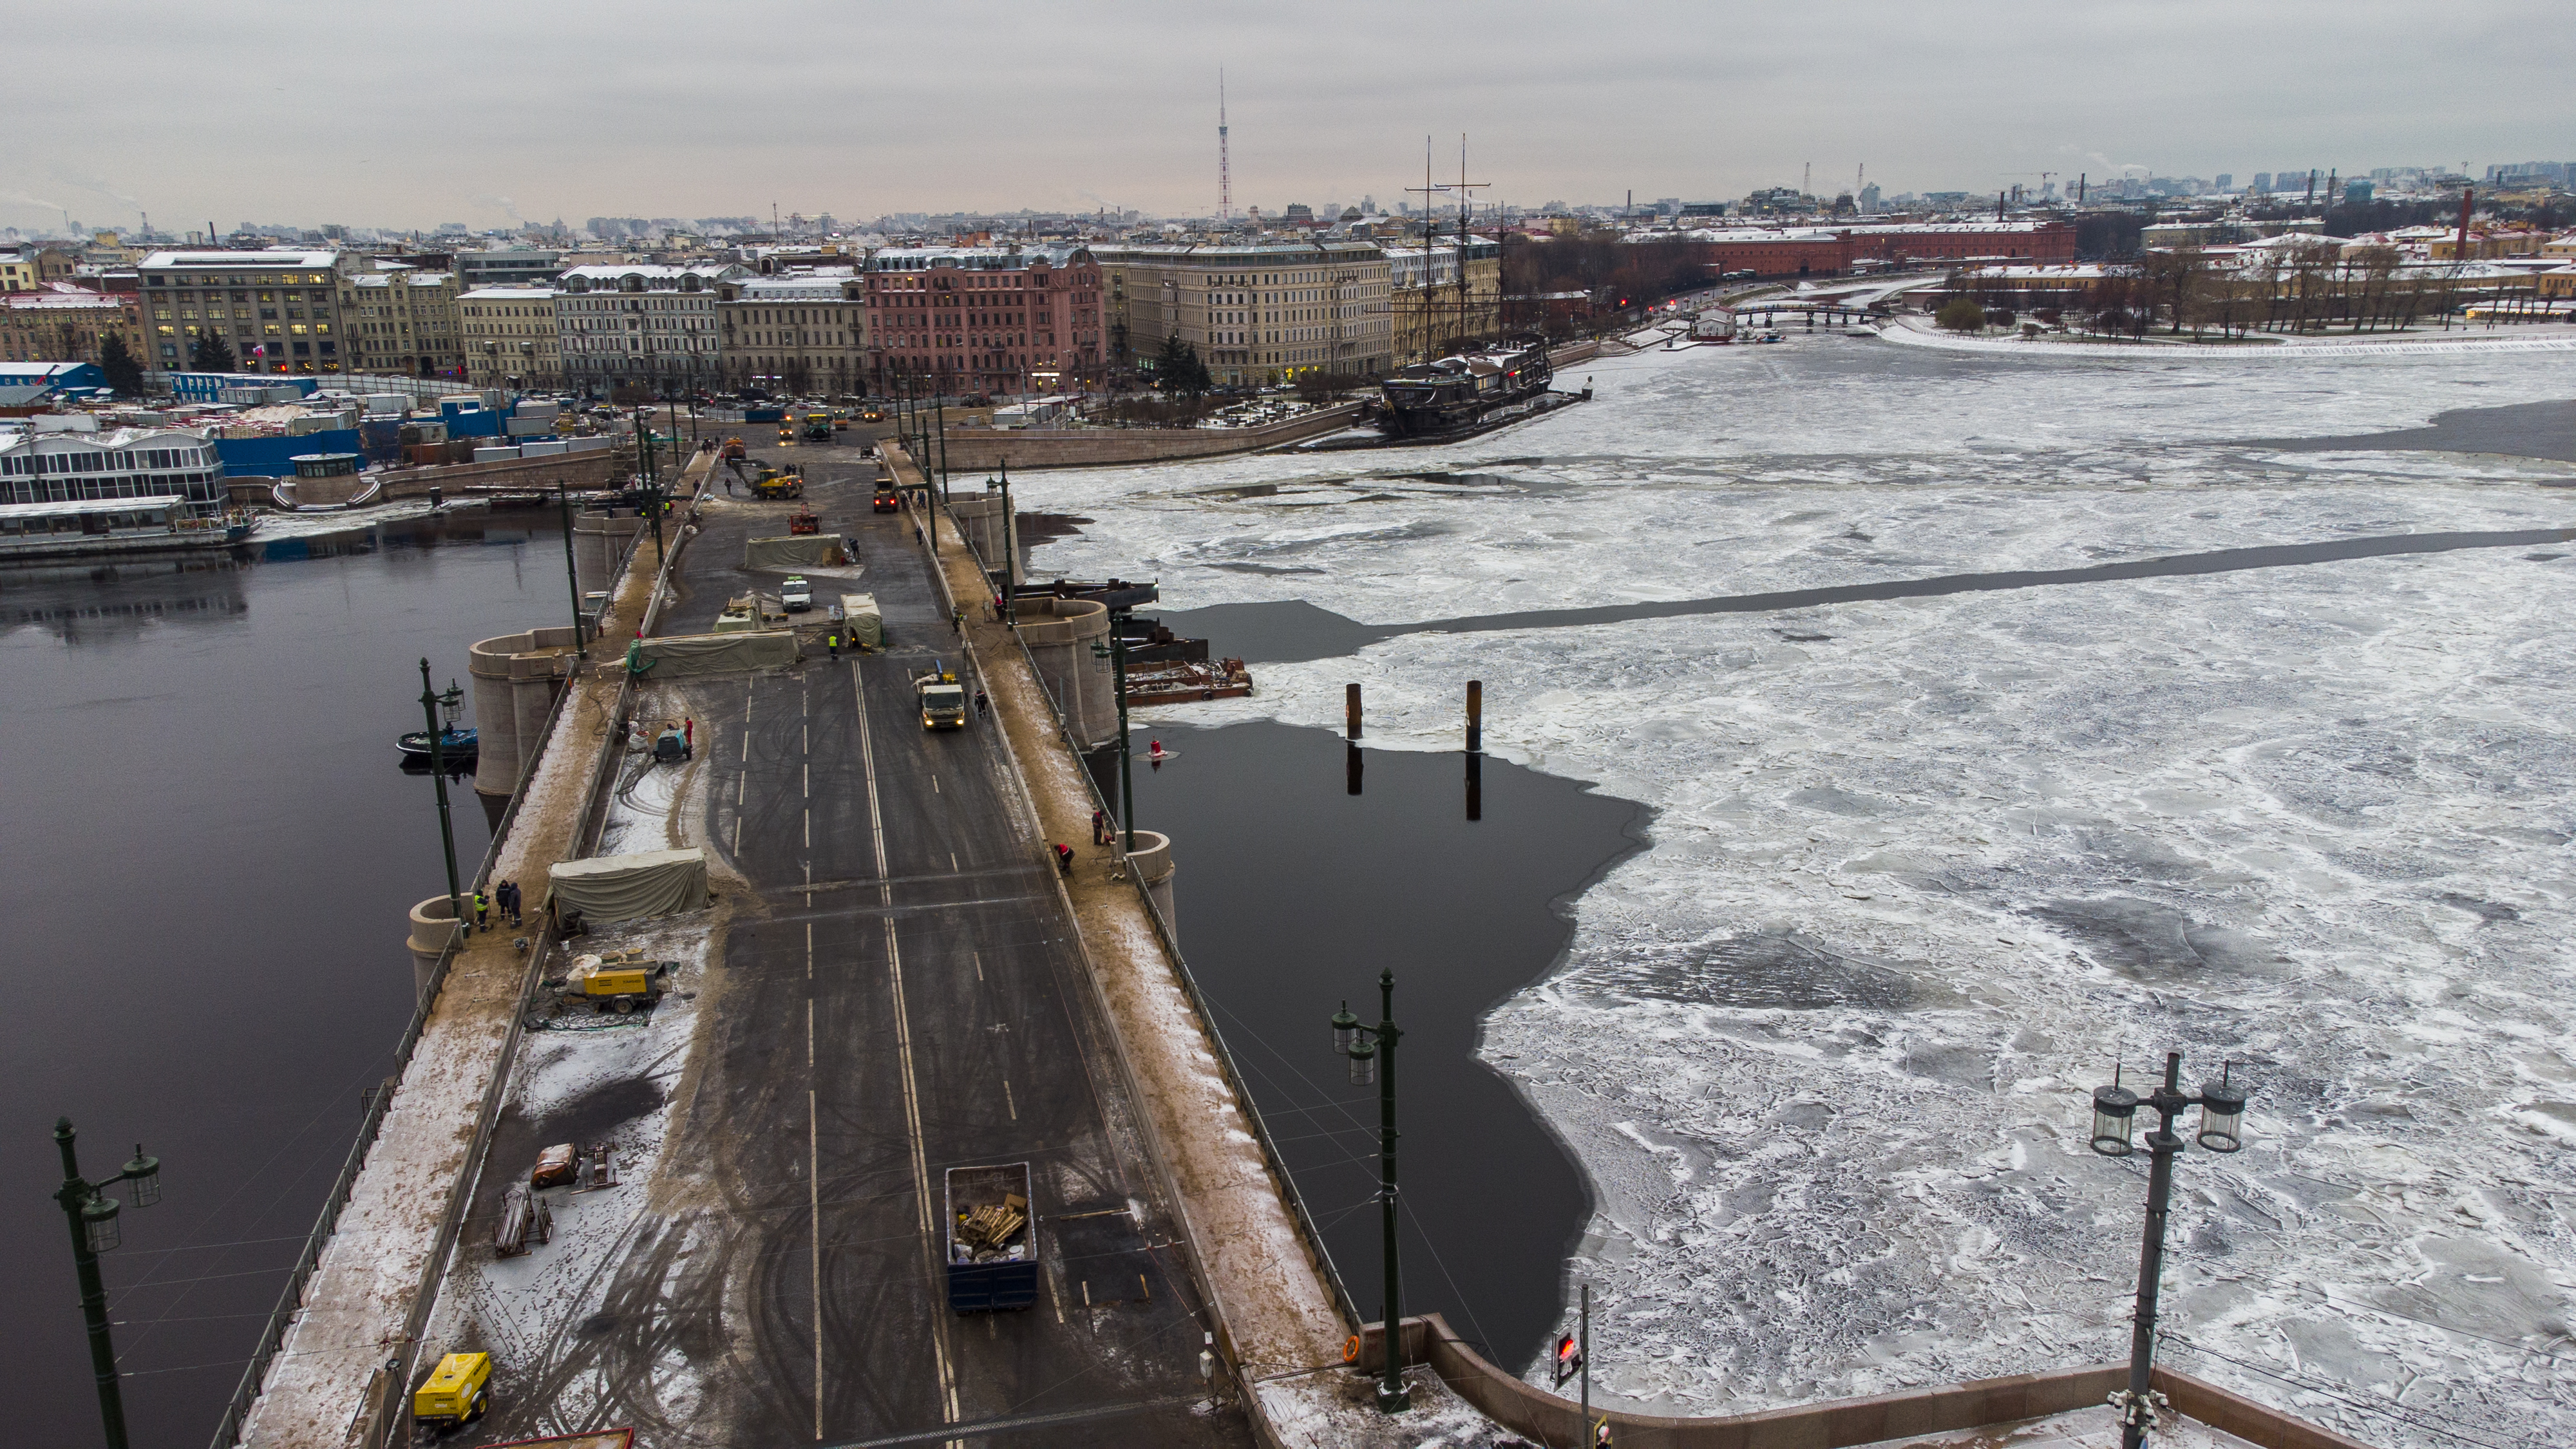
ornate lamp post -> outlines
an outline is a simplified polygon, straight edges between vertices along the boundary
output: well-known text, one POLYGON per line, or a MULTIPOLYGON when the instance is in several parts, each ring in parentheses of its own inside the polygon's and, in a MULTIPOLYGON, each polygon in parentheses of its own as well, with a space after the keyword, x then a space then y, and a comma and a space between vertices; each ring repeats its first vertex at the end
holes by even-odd
POLYGON ((1409 1392, 1402 1378, 1403 1363, 1401 1285, 1399 1266, 1396 1100, 1396 1049, 1402 1033, 1392 1018, 1392 970, 1381 971, 1382 1017, 1374 1028, 1360 1023, 1345 1004, 1331 1019, 1335 1049, 1350 1059, 1353 1086, 1378 1082, 1381 1112, 1380 1147, 1384 1295, 1382 1375, 1375 1394, 1380 1411, 1393 1414, 1409 1408, 1409 1392), (1376 1070, 1379 1057, 1385 1062, 1382 1074, 1376 1070))
MULTIPOLYGON (((2141 1449, 2156 1424, 2162 1397, 2151 1389, 2153 1344, 2174 1160, 2184 1146, 2175 1129, 2176 1119, 2190 1106, 2203 1110, 2196 1141, 2209 1152, 2233 1153, 2242 1147, 2242 1120, 2249 1093, 2232 1085, 2232 1064, 2223 1069, 2221 1083, 2204 1085, 2198 1094, 2184 1094, 2179 1085, 2181 1053, 2168 1052, 2163 1082, 2143 1101, 2160 1119, 2145 1141, 2151 1156, 2148 1203, 2135 1304, 2129 1386, 2111 1397, 2122 1423, 2122 1449, 2141 1449)), ((2096 1088, 2091 1145, 2096 1152, 2112 1157, 2130 1156, 2139 1097, 2119 1084, 2096 1088)))
POLYGON ((116 1175, 94 1183, 82 1177, 77 1164, 74 1127, 66 1116, 54 1128, 65 1177, 54 1198, 65 1210, 71 1237, 108 1449, 127 1449, 128 1440, 98 1254, 113 1250, 121 1242, 117 1219, 121 1204, 103 1190, 121 1183, 132 1183, 133 1204, 138 1210, 159 1202, 158 1159, 144 1155, 138 1143, 134 1156, 116 1175))

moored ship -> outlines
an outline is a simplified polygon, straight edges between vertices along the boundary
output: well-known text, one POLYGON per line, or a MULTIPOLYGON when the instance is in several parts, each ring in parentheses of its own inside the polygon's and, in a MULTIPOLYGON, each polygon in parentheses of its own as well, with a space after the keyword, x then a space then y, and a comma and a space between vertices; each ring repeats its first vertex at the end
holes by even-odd
POLYGON ((1456 354, 1396 371, 1383 380, 1376 425, 1392 438, 1426 438, 1470 431, 1495 412, 1545 395, 1553 374, 1545 342, 1527 338, 1456 354))

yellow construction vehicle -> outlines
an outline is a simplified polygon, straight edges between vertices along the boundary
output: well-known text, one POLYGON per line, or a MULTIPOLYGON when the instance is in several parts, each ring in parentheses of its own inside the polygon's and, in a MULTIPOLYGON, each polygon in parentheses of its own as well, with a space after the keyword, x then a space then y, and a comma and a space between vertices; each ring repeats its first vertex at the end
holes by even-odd
POLYGON ((488 1406, 487 1384, 493 1370, 489 1352, 447 1353, 427 1381, 414 1393, 413 1416, 419 1423, 458 1425, 481 1419, 488 1406))
POLYGON ((753 485, 753 497, 765 500, 801 499, 804 495, 804 481, 796 465, 789 465, 784 471, 763 463, 753 485))

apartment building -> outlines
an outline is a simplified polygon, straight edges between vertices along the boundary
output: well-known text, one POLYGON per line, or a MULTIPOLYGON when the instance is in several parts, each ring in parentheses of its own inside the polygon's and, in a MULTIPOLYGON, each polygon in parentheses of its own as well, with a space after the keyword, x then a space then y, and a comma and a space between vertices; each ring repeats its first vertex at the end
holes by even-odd
POLYGON ((551 286, 505 286, 473 289, 456 299, 467 381, 473 388, 552 389, 564 386, 565 376, 560 356, 556 300, 562 293, 551 286))
POLYGON ((1254 385, 1283 382, 1308 373, 1372 375, 1392 370, 1392 269, 1382 246, 1365 240, 1204 245, 1145 245, 1094 247, 1109 300, 1113 364, 1148 370, 1168 338, 1190 345, 1220 385, 1254 385))
POLYGON ((146 350, 137 294, 111 294, 57 281, 34 289, 0 295, 0 360, 97 363, 108 336, 122 336, 130 352, 140 361, 146 350))
POLYGON ((341 344, 347 337, 338 302, 340 278, 350 267, 347 255, 336 251, 280 248, 258 251, 167 251, 150 254, 138 267, 147 343, 142 360, 155 375, 192 369, 191 352, 201 336, 223 337, 236 359, 235 371, 280 373, 334 373, 349 371, 341 344))
POLYGON ((877 389, 992 393, 1049 391, 1096 376, 1105 361, 1101 268, 1084 246, 884 248, 869 257, 864 267, 872 379, 877 389))
POLYGON ((640 262, 571 267, 562 274, 556 306, 559 354, 567 384, 599 393, 620 385, 647 388, 657 393, 712 386, 720 379, 720 337, 715 310, 718 285, 747 279, 753 273, 737 265, 679 266, 640 262))
POLYGON ((340 286, 344 329, 342 355, 349 372, 426 377, 463 375, 464 361, 457 309, 457 278, 452 272, 420 270, 406 265, 379 263, 377 271, 343 275, 340 286))
POLYGON ((855 267, 842 266, 757 276, 718 284, 716 305, 722 378, 728 387, 758 386, 766 390, 839 396, 867 392, 870 375, 867 286, 855 267))
POLYGON ((1391 334, 1394 354, 1404 365, 1427 360, 1458 342, 1493 338, 1502 331, 1501 245, 1491 239, 1472 237, 1464 243, 1382 247, 1389 264, 1391 334))

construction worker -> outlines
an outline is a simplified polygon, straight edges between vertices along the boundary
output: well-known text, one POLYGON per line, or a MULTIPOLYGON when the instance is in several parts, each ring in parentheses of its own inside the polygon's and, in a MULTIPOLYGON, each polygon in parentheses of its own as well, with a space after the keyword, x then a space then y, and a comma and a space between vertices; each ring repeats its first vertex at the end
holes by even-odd
POLYGON ((489 896, 479 889, 474 893, 472 901, 475 928, 488 931, 489 896))
POLYGON ((1070 846, 1060 843, 1052 843, 1051 848, 1056 857, 1061 875, 1068 879, 1072 876, 1074 853, 1070 846))

